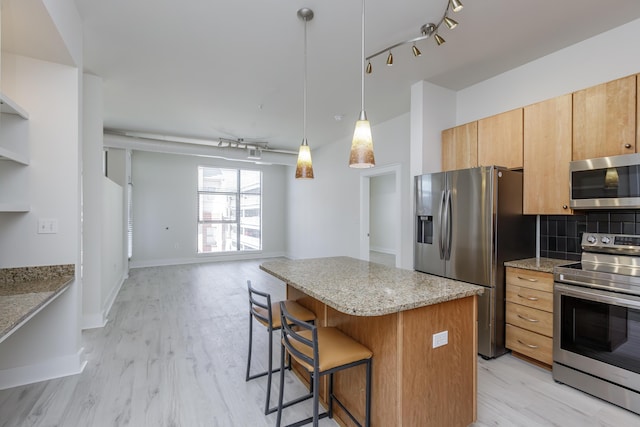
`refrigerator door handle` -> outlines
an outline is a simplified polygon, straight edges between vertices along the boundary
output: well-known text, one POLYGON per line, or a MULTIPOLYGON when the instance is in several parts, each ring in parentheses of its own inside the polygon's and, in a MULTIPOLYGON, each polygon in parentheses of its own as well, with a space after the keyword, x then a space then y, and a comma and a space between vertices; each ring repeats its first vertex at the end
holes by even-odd
POLYGON ((444 234, 445 228, 443 222, 443 212, 446 202, 446 190, 442 191, 440 207, 439 208, 438 218, 439 228, 440 226, 438 239, 440 259, 444 259, 445 254, 444 239, 444 234))
POLYGON ((447 192, 447 198, 446 203, 447 207, 446 212, 447 212, 446 223, 446 241, 445 260, 449 260, 451 255, 452 237, 452 214, 451 193, 450 189, 447 192))

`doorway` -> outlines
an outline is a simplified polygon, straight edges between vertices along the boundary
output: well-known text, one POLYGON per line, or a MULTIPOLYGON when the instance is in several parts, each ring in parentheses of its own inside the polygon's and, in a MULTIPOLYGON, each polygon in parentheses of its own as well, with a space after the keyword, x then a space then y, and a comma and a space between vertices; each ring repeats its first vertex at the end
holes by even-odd
POLYGON ((401 232, 400 221, 401 204, 400 200, 401 168, 399 164, 362 171, 361 176, 361 220, 360 259, 367 260, 397 267, 402 264, 400 246, 401 248, 401 232))

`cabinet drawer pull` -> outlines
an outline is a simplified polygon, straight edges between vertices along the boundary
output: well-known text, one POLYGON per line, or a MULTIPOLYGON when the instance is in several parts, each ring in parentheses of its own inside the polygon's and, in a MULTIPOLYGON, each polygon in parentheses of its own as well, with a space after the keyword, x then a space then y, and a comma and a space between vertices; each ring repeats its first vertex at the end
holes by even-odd
POLYGON ((525 343, 518 339, 518 343, 532 349, 538 349, 539 347, 540 346, 525 343))
POLYGON ((536 279, 523 277, 521 276, 517 276, 518 279, 531 282, 537 282, 538 280, 536 279))
POLYGON ((623 146, 628 149, 629 148, 631 148, 631 144, 628 144, 628 143, 623 146))
POLYGON ((520 294, 516 295, 521 298, 528 299, 526 300, 533 301, 538 301, 539 299, 538 297, 524 296, 520 294))
POLYGON ((538 323, 539 321, 540 320, 530 318, 523 316, 520 314, 518 314, 518 317, 526 321, 533 323, 538 323))

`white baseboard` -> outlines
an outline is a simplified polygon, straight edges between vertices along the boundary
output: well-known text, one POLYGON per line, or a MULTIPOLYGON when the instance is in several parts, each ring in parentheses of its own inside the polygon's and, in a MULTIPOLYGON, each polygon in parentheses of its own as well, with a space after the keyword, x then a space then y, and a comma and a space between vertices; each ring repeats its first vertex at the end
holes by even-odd
POLYGON ((378 252, 391 255, 396 255, 396 251, 394 249, 390 248, 377 247, 371 246, 370 249, 370 251, 378 252))
POLYGON ((3 370, 0 370, 0 390, 11 388, 42 381, 78 374, 83 371, 87 363, 83 356, 84 352, 84 348, 80 348, 76 354, 52 359, 42 363, 3 370))
POLYGON ((82 318, 82 330, 86 330, 90 329, 101 328, 105 326, 107 322, 107 320, 103 314, 99 313, 92 314, 84 314, 82 318))
POLYGON ((137 268, 152 267, 176 265, 187 264, 232 261, 252 259, 272 258, 285 256, 284 252, 272 252, 268 253, 262 252, 239 253, 235 252, 230 254, 230 253, 210 255, 205 255, 192 258, 162 259, 137 261, 132 259, 130 262, 130 268, 137 268))
POLYGON ((101 328, 105 326, 108 322, 108 314, 115 301, 115 300, 125 281, 128 277, 128 270, 122 273, 123 274, 118 284, 112 288, 105 304, 104 305, 101 313, 88 314, 83 315, 82 322, 82 330, 101 328))

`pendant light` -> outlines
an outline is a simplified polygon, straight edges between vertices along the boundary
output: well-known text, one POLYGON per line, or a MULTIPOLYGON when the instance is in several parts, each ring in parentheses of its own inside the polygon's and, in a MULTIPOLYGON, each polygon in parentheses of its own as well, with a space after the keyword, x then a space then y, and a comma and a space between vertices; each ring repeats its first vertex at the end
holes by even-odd
POLYGON ((361 27, 362 31, 361 40, 361 56, 362 60, 361 67, 361 111, 358 119, 356 123, 351 148, 349 162, 349 166, 353 168, 369 168, 375 166, 375 162, 372 137, 370 124, 366 116, 364 99, 365 89, 364 78, 365 80, 365 0, 362 0, 362 22, 361 27))
POLYGON ((297 179, 313 179, 314 177, 310 148, 309 148, 306 135, 307 125, 307 22, 313 19, 314 14, 312 10, 308 8, 303 8, 297 11, 297 16, 304 21, 304 78, 303 101, 303 139, 299 148, 298 159, 297 158, 295 177, 297 179))

